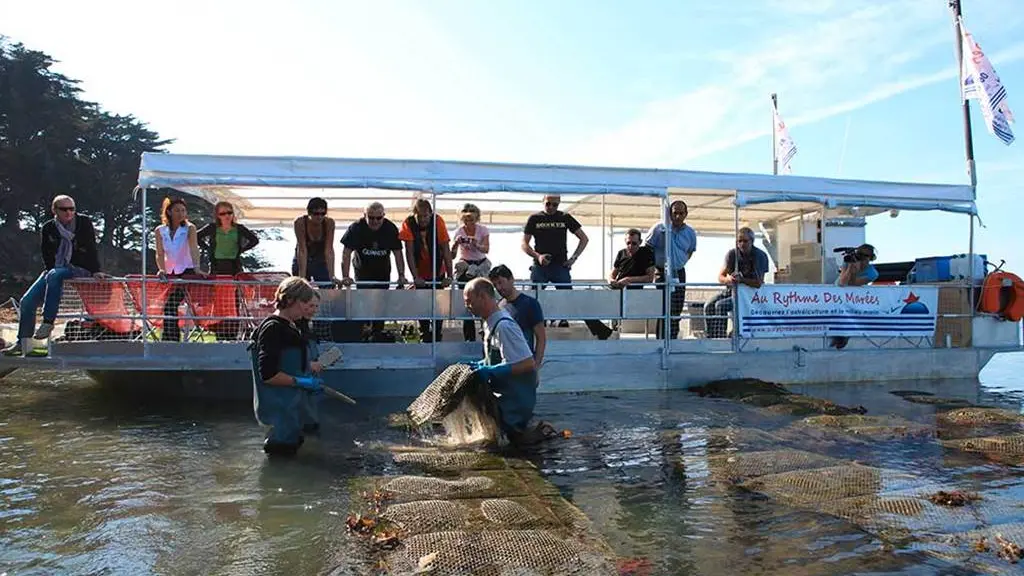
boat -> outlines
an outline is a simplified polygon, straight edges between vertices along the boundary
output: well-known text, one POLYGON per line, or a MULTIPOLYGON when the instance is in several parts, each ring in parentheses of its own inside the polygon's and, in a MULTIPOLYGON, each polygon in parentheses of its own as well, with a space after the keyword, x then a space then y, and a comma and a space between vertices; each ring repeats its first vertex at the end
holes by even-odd
MULTIPOLYGON (((428 197, 439 215, 454 213, 465 201, 479 205, 486 226, 521 226, 544 194, 560 194, 563 208, 586 227, 617 230, 668 222, 668 205, 679 198, 689 205, 688 223, 702 236, 734 237, 741 226, 756 230, 778 273, 760 288, 739 288, 727 338, 707 338, 702 303, 723 288, 717 284, 687 283, 687 305, 681 317, 669 319, 668 292, 658 284, 642 290, 613 290, 601 281, 577 281, 570 290, 536 290, 547 317, 579 321, 590 318, 618 321, 619 337, 601 341, 571 328, 551 339, 540 371, 541 393, 687 388, 723 378, 754 378, 786 384, 975 378, 995 354, 1020 350, 1020 323, 977 312, 974 304, 986 264, 973 250, 974 186, 926 184, 677 170, 420 160, 254 157, 145 153, 141 159, 137 196, 145 230, 151 228, 144 209, 150 196, 172 189, 208 200, 232 202, 239 220, 252 227, 289 225, 311 196, 323 197, 338 225, 359 218, 367 201, 379 200, 392 212, 405 213, 415 198, 428 197), (845 289, 833 285, 844 247, 862 242, 869 219, 905 211, 941 211, 963 214, 971 230, 960 275, 935 282, 902 274, 874 286, 845 289), (683 321, 679 339, 654 331, 657 319, 683 321), (831 336, 850 336, 849 345, 841 350, 829 346, 831 336)), ((184 342, 160 342, 153 339, 168 286, 144 269, 137 276, 69 282, 59 314, 66 327, 99 326, 102 332, 74 333, 49 341, 46 358, 0 358, 0 371, 26 367, 85 371, 100 383, 207 397, 244 397, 252 395, 247 335, 269 308, 268 299, 285 272, 178 282, 188 293, 186 318, 199 338, 184 342), (232 321, 238 337, 206 337, 232 321)), ((415 396, 448 364, 481 357, 481 344, 451 339, 429 343, 340 343, 344 360, 327 371, 327 384, 352 397, 415 396)), ((413 290, 322 289, 319 322, 344 326, 371 320, 406 321, 437 318, 453 324, 469 318, 458 286, 413 290)))

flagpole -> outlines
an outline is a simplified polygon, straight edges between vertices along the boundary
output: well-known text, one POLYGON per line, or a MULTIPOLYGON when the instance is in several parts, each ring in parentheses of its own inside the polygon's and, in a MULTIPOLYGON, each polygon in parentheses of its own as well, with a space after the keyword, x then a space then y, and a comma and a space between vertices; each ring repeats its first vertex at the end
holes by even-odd
POLYGON ((778 175, 777 143, 776 126, 775 115, 777 111, 777 94, 772 92, 771 97, 773 109, 772 120, 772 147, 773 169, 773 175, 778 175))
POLYGON ((972 129, 970 117, 969 99, 964 98, 963 58, 963 40, 960 22, 962 12, 960 0, 949 0, 949 6, 953 15, 955 34, 955 42, 958 66, 959 87, 962 101, 963 125, 965 145, 966 167, 972 188, 977 186, 977 181, 974 156, 972 129))

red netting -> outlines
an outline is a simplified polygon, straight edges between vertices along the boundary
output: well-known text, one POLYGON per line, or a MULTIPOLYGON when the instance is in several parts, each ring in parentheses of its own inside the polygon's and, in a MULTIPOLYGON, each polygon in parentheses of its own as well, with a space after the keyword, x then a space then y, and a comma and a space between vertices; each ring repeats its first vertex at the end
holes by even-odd
POLYGON ((91 280, 82 279, 69 281, 68 284, 77 295, 87 318, 94 321, 109 331, 119 334, 127 334, 141 327, 141 323, 135 318, 136 314, 127 297, 125 282, 120 280, 91 280))

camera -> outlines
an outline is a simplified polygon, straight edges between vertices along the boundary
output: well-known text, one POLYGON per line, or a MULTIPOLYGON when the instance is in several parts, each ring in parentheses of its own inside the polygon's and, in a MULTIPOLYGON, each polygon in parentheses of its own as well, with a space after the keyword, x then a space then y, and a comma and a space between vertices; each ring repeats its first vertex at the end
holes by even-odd
POLYGON ((858 252, 858 247, 840 247, 833 250, 834 253, 843 252, 842 258, 844 263, 849 264, 868 259, 858 252))

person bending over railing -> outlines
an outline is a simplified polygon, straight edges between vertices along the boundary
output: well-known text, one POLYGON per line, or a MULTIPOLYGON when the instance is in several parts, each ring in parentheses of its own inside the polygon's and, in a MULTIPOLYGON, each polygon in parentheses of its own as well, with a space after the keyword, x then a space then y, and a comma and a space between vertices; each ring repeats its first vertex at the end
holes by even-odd
POLYGON ((769 261, 766 253, 753 245, 755 237, 754 232, 749 227, 743 227, 738 231, 735 248, 729 250, 718 278, 719 283, 727 285, 724 290, 710 299, 705 305, 704 311, 706 318, 707 334, 708 338, 725 338, 729 314, 733 309, 733 291, 735 286, 742 284, 756 288, 763 285, 765 275, 769 269, 769 261))
MULTIPOLYGON (((393 257, 397 271, 399 289, 406 284, 405 267, 398 227, 385 217, 385 208, 379 201, 370 203, 364 210, 364 217, 351 223, 340 241, 343 246, 342 265, 342 286, 351 286, 353 282, 350 271, 354 263, 355 273, 355 281, 357 289, 388 290, 391 276, 391 258, 393 257)), ((370 323, 370 342, 383 341, 384 321, 374 321, 370 323)))
MULTIPOLYGON (((407 262, 414 278, 413 289, 429 289, 431 283, 437 282, 443 287, 450 285, 450 276, 453 269, 452 258, 449 245, 450 239, 444 220, 438 215, 434 214, 430 201, 420 197, 414 201, 413 214, 406 218, 399 233, 399 239, 404 242, 407 262), (436 267, 432 265, 436 248, 436 267)), ((421 337, 421 342, 427 343, 442 340, 442 321, 421 320, 419 324, 421 337)))
POLYGON ((45 269, 28 289, 20 300, 18 337, 10 346, 4 349, 4 355, 17 356, 30 352, 25 342, 30 338, 41 340, 49 338, 53 329, 63 291, 64 280, 86 277, 106 278, 100 269, 93 224, 88 217, 76 213, 76 206, 73 198, 66 195, 57 195, 50 205, 55 218, 45 222, 40 231, 40 250, 45 269), (36 311, 41 302, 43 306, 43 321, 35 330, 36 311))

